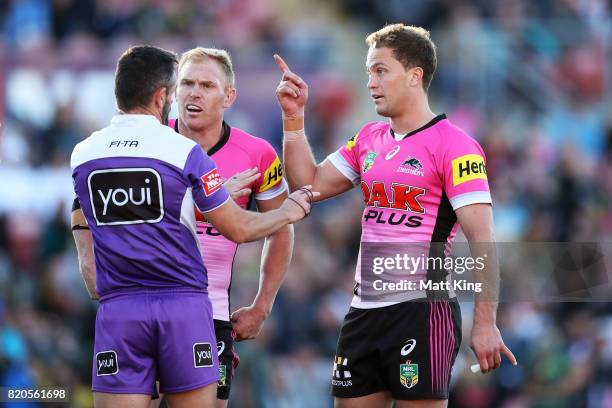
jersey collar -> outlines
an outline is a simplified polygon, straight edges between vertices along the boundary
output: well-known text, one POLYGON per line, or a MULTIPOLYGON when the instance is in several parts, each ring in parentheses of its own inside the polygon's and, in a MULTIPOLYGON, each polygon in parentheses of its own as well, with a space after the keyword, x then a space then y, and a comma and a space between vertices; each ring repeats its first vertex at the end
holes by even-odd
MULTIPOLYGON (((210 149, 207 152, 208 155, 211 156, 222 148, 226 144, 229 139, 231 131, 231 127, 223 120, 222 126, 221 137, 219 141, 210 149)), ((174 129, 176 133, 179 133, 179 119, 177 118, 174 124, 174 129)))
MULTIPOLYGON (((447 119, 446 115, 445 114, 441 114, 436 116, 426 124, 423 126, 406 134, 403 138, 402 140, 403 140, 418 133, 427 129, 433 126, 437 123, 442 120, 447 119)), ((395 134, 393 130, 393 129, 390 128, 390 133, 393 138, 395 138, 395 134)))
POLYGON ((147 123, 154 124, 160 124, 159 120, 155 116, 147 114, 129 114, 121 113, 113 116, 111 120, 111 124, 123 124, 131 122, 147 123))

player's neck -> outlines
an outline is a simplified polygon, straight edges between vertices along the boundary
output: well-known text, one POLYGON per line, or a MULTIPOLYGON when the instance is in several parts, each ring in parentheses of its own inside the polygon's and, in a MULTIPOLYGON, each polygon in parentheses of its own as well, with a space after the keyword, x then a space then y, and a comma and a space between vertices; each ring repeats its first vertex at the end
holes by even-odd
POLYGON ((138 107, 121 113, 127 114, 140 115, 150 115, 155 117, 160 123, 162 122, 160 113, 149 107, 138 107))
POLYGON ((207 152, 214 146, 218 143, 222 136, 222 131, 223 127, 222 125, 222 121, 217 122, 213 125, 206 128, 200 131, 192 131, 188 128, 179 120, 179 133, 180 133, 195 141, 197 143, 207 152))
POLYGON ((394 132, 398 134, 407 134, 425 125, 433 119, 436 115, 431 110, 426 100, 420 103, 413 104, 410 109, 403 112, 399 115, 390 118, 389 121, 394 132))

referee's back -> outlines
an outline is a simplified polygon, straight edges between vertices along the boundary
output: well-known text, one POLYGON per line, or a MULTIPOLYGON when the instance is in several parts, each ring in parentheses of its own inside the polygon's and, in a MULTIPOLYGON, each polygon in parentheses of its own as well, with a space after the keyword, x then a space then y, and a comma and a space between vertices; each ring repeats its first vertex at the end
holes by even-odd
POLYGON ((75 147, 71 159, 72 175, 76 194, 87 220, 93 236, 96 265, 96 288, 102 298, 125 292, 147 288, 191 288, 206 292, 207 278, 196 237, 194 202, 202 212, 209 211, 223 204, 229 197, 221 185, 221 180, 215 165, 196 143, 178 134, 151 115, 134 115, 122 114, 114 117, 108 127, 96 132, 75 147))

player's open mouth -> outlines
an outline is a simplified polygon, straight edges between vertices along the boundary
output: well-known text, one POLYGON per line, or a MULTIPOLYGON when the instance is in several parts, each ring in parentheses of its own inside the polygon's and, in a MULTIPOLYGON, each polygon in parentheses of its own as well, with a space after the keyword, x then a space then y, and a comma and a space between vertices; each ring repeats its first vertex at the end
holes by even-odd
POLYGON ((203 111, 203 109, 196 105, 192 104, 187 104, 186 107, 185 107, 188 112, 198 113, 203 111))
POLYGON ((375 101, 380 99, 384 97, 380 95, 372 95, 372 97, 375 101))

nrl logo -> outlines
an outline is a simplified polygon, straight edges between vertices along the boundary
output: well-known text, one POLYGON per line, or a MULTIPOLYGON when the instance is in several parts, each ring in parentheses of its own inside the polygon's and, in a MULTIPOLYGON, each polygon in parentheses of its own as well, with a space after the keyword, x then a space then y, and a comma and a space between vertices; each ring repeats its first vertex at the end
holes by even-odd
POLYGON ((369 152, 368 152, 364 161, 363 168, 363 173, 365 173, 370 170, 373 166, 377 153, 373 151, 369 152))
POLYGON ((416 385, 418 382, 418 364, 410 364, 410 361, 408 361, 407 364, 400 364, 400 383, 405 387, 409 389, 416 385))

